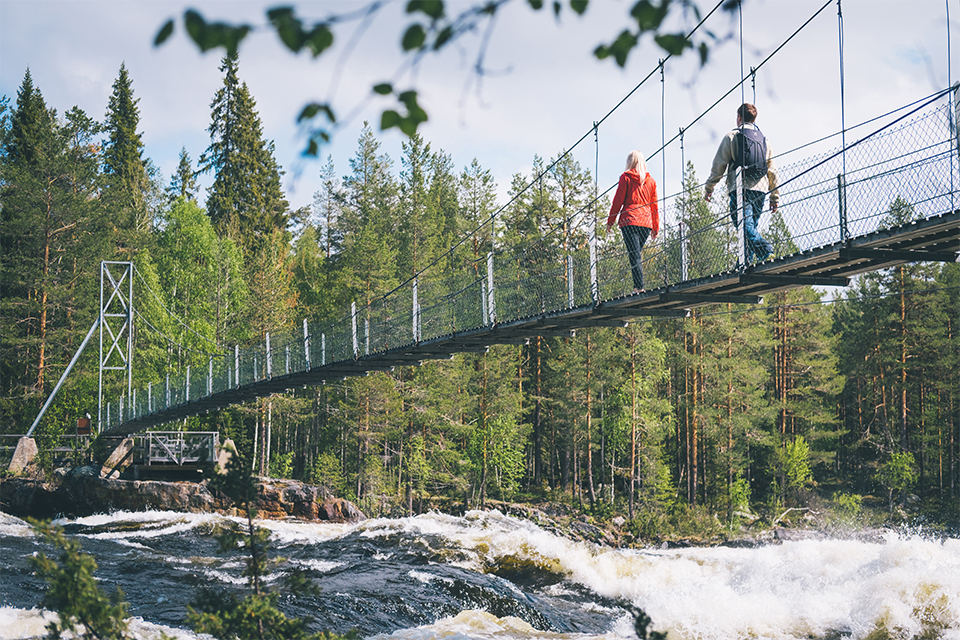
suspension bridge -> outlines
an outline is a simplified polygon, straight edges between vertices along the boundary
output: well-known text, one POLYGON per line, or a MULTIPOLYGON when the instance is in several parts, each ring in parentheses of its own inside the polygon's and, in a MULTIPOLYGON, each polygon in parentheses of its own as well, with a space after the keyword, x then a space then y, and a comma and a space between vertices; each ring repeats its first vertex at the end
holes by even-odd
POLYGON ((627 257, 618 236, 597 233, 606 217, 598 187, 589 203, 549 224, 535 238, 508 246, 500 241, 507 204, 466 238, 491 249, 451 270, 434 263, 391 292, 367 304, 354 305, 337 320, 320 324, 306 320, 294 330, 266 336, 262 343, 210 356, 205 367, 191 368, 136 390, 131 383, 134 267, 131 263, 102 263, 101 313, 83 344, 100 331, 101 382, 110 357, 119 357, 128 379, 123 396, 107 403, 101 394, 97 428, 106 435, 124 435, 300 387, 452 357, 457 353, 482 352, 497 344, 525 344, 538 336, 572 336, 578 328, 624 326, 637 319, 684 317, 695 308, 716 303, 759 304, 765 295, 802 286, 845 287, 856 275, 917 261, 956 262, 960 248, 960 149, 955 106, 960 84, 931 94, 880 118, 838 131, 836 148, 812 157, 803 155, 807 146, 776 156, 780 203, 777 215, 765 210, 760 225, 766 237, 775 236, 775 258, 753 265, 747 259, 742 229, 732 224, 725 197, 707 204, 699 187, 660 199, 661 234, 643 250, 646 291, 634 293, 627 257))

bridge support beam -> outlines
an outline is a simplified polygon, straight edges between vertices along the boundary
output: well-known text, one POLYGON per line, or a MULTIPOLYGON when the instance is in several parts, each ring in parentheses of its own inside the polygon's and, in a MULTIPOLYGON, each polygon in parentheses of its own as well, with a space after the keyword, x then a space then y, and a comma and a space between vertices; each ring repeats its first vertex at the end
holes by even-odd
POLYGON ((792 286, 803 286, 807 285, 816 286, 830 286, 845 287, 849 285, 849 278, 845 277, 813 276, 802 276, 783 274, 770 274, 755 273, 751 274, 742 274, 738 277, 741 284, 758 284, 792 286))
POLYGON ((702 304, 707 303, 758 304, 762 301, 762 297, 749 295, 721 294, 706 294, 694 293, 671 292, 660 294, 658 300, 661 302, 681 302, 702 304))
POLYGON ((958 252, 939 252, 904 250, 860 248, 842 248, 839 252, 840 260, 868 259, 881 262, 896 261, 918 262, 923 261, 952 263, 958 260, 958 252))

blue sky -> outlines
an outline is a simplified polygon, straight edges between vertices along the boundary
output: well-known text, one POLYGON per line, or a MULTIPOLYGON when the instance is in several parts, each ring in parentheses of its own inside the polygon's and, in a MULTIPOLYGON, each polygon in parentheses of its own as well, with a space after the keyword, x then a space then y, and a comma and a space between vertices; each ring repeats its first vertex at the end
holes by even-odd
MULTIPOLYGON (((528 171, 535 153, 549 159, 571 146, 657 66, 664 53, 645 39, 623 68, 593 59, 592 50, 624 29, 632 1, 594 0, 583 19, 567 11, 558 23, 547 11, 536 13, 518 0, 501 12, 491 39, 482 86, 465 91, 479 38, 471 36, 439 58, 428 57, 414 75, 398 79, 397 88, 417 88, 431 119, 421 130, 426 141, 450 154, 459 169, 476 159, 493 173, 504 194, 514 173, 528 171)), ((27 66, 49 105, 62 113, 75 105, 101 120, 121 63, 127 66, 139 104, 145 151, 168 182, 184 146, 195 162, 208 144, 209 105, 221 82, 219 53, 200 54, 180 30, 160 49, 151 44, 162 22, 193 6, 209 20, 243 21, 262 26, 266 8, 280 2, 208 0, 0 0, 0 92, 13 102, 27 66)), ((341 118, 358 109, 322 153, 333 157, 337 175, 347 175, 363 120, 378 124, 383 100, 368 100, 371 84, 394 78, 398 67, 401 12, 405 2, 394 2, 370 25, 344 64, 337 63, 353 27, 337 32, 338 46, 318 60, 290 55, 266 29, 257 31, 241 49, 240 74, 255 96, 267 139, 275 140, 277 160, 287 172, 285 184, 292 207, 309 205, 319 184, 320 160, 303 160, 295 118, 306 101, 331 99, 341 118)), ((845 114, 848 127, 923 97, 956 81, 960 66, 948 64, 947 2, 954 28, 960 18, 960 3, 955 0, 843 0, 845 114)), ((663 85, 657 72, 599 128, 600 189, 615 183, 628 150, 638 147, 648 155, 684 127, 683 159, 694 162, 701 180, 706 177, 719 137, 733 126, 740 90, 713 106, 740 78, 739 24, 718 11, 706 26, 718 36, 734 36, 714 48, 708 66, 700 70, 693 54, 667 61, 663 85)), ((838 11, 835 0, 757 71, 755 92, 760 124, 776 151, 797 147, 841 129, 838 11)), ((756 67, 825 5, 825 0, 746 0, 743 6, 743 68, 756 67)), ((679 187, 682 163, 679 143, 649 161, 651 171, 668 195, 679 187)), ((305 18, 319 18, 359 3, 293 2, 305 18)), ((394 130, 378 135, 399 171, 402 136, 394 130)), ((598 154, 592 134, 574 152, 575 158, 592 171, 598 154)), ((746 86, 745 98, 754 102, 752 86, 746 86)), ((704 13, 714 4, 699 0, 704 13)), ((952 45, 955 63, 960 40, 952 45)), ((452 0, 452 9, 468 4, 452 0)))

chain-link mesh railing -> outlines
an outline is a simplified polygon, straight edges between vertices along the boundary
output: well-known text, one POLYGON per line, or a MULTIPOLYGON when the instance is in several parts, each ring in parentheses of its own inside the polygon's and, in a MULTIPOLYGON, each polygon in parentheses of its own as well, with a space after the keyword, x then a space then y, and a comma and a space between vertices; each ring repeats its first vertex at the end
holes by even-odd
MULTIPOLYGON (((511 243, 502 218, 495 218, 498 242, 493 252, 467 260, 441 260, 385 296, 354 306, 340 320, 323 324, 306 322, 294 331, 269 335, 257 344, 212 358, 205 367, 193 367, 106 407, 103 429, 179 407, 181 416, 202 412, 212 396, 232 391, 242 401, 280 390, 284 376, 319 370, 348 375, 364 371, 364 360, 377 369, 376 357, 408 349, 415 356, 419 345, 459 333, 503 326, 578 308, 585 308, 633 293, 631 269, 619 234, 602 234, 606 216, 599 202, 590 202, 575 211, 563 212, 541 225, 540 236, 511 243)), ((958 167, 951 112, 946 104, 929 112, 910 116, 838 150, 813 157, 799 157, 803 149, 777 157, 780 207, 777 215, 769 211, 769 197, 757 228, 773 243, 776 257, 804 251, 905 223, 953 211, 958 167)), ((742 233, 732 222, 727 198, 718 194, 710 204, 703 199, 701 185, 687 192, 664 198, 660 203, 661 235, 643 248, 644 287, 647 291, 736 269, 744 265, 742 233)), ((488 246, 490 227, 485 225, 459 246, 488 246)))

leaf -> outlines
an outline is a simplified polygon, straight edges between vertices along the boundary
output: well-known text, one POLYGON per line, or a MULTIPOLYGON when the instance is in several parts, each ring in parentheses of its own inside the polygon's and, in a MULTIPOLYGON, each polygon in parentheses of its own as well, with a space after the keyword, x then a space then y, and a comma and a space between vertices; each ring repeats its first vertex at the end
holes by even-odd
POLYGON ((444 16, 444 4, 443 0, 410 0, 407 5, 406 10, 408 14, 419 12, 423 13, 434 20, 438 20, 444 16))
POLYGON ((171 36, 174 30, 174 21, 170 18, 163 26, 157 34, 154 41, 154 46, 160 46, 171 36))
POLYGON ((388 95, 392 93, 393 89, 391 83, 381 83, 373 86, 373 91, 380 95, 388 95))
POLYGON ((655 42, 663 49, 672 55, 680 56, 685 49, 693 46, 691 42, 682 34, 660 34, 654 37, 655 42))
POLYGON ((327 23, 321 23, 314 26, 306 37, 306 41, 309 46, 314 57, 318 57, 320 55, 334 43, 334 36, 332 31, 327 23))
POLYGON ((267 16, 271 23, 275 23, 278 21, 286 20, 294 17, 294 11, 293 7, 287 6, 283 6, 281 7, 276 7, 272 8, 267 11, 267 16))
POLYGON ((415 23, 408 28, 402 39, 402 47, 404 51, 409 51, 421 48, 425 42, 426 34, 424 27, 418 23, 415 23))
POLYGON ((543 0, 528 0, 528 3, 532 9, 537 10, 539 10, 543 8, 543 0))
POLYGON ((188 34, 203 53, 222 46, 230 56, 236 55, 240 43, 252 29, 247 25, 234 26, 223 23, 207 23, 199 13, 193 10, 187 10, 184 15, 184 21, 188 34))
POLYGON ((381 130, 387 130, 395 126, 398 126, 401 119, 400 114, 393 110, 385 110, 381 116, 381 130))
POLYGON ((317 114, 322 113, 326 115, 328 121, 332 123, 336 121, 332 108, 326 103, 310 103, 305 106, 298 117, 297 122, 300 123, 300 122, 314 118, 317 114))
POLYGON ((667 14, 669 7, 670 0, 663 0, 658 7, 648 0, 641 0, 632 7, 630 14, 636 21, 641 31, 656 31, 660 26, 667 14))
POLYGON ((562 10, 562 6, 559 0, 554 0, 553 4, 553 8, 554 12, 556 18, 559 18, 561 10, 562 10))
POLYGON ((427 113, 420 107, 417 101, 417 92, 412 90, 401 93, 398 97, 399 101, 407 108, 407 115, 402 115, 393 110, 385 110, 381 116, 381 130, 386 130, 393 127, 398 127, 405 135, 410 136, 415 134, 419 125, 428 119, 427 113))
POLYGON ((631 50, 637 45, 638 39, 636 35, 625 29, 611 45, 601 45, 596 48, 593 54, 599 59, 604 59, 608 57, 613 56, 618 66, 624 67, 628 56, 631 50))
POLYGON ((699 51, 700 63, 701 67, 705 66, 708 60, 709 51, 709 47, 705 42, 701 42, 699 46, 699 51))
POLYGON ((447 42, 451 40, 454 34, 454 30, 452 26, 448 25, 441 30, 436 37, 433 46, 433 50, 438 50, 444 46, 447 42))
POLYGON ((184 21, 187 32, 190 37, 201 49, 201 51, 207 51, 203 46, 204 34, 206 30, 206 23, 200 14, 193 10, 187 10, 184 15, 184 21))
POLYGON ((586 11, 588 6, 589 0, 570 0, 570 7, 575 13, 579 15, 583 15, 586 11))
POLYGON ((298 53, 302 48, 306 40, 306 36, 299 21, 290 20, 285 22, 280 26, 277 27, 277 33, 284 45, 293 52, 298 53))

